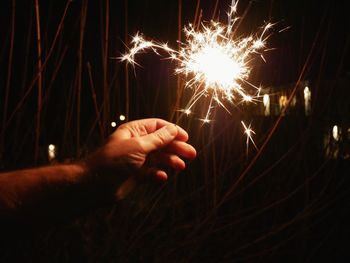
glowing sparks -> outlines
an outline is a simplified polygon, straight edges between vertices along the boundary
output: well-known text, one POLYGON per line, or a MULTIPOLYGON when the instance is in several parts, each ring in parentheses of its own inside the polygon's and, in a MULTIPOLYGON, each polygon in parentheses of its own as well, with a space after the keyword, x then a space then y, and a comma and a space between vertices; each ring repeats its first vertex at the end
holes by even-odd
MULTIPOLYGON (((196 30, 191 24, 183 29, 187 38, 185 43, 181 43, 181 47, 178 51, 169 47, 168 44, 145 40, 142 35, 138 33, 133 37, 132 42, 133 46, 128 53, 123 55, 120 59, 137 66, 135 58, 136 54, 143 52, 149 48, 158 55, 160 51, 165 52, 169 59, 177 61, 178 65, 175 72, 184 76, 186 80, 185 87, 194 89, 194 93, 185 110, 190 110, 203 96, 207 97, 208 95, 212 97, 211 102, 224 107, 224 100, 231 103, 243 101, 250 102, 258 96, 259 88, 248 82, 249 74, 251 70, 250 64, 254 56, 258 54, 262 57, 262 53, 266 45, 267 31, 272 27, 271 23, 266 24, 262 29, 261 33, 256 36, 252 35, 245 37, 235 37, 232 32, 232 28, 237 20, 232 18, 236 11, 236 4, 234 4, 229 13, 229 25, 222 25, 221 23, 212 21, 209 25, 202 24, 201 30, 196 30), (256 91, 250 94, 245 86, 256 91)), ((208 111, 210 111, 213 105, 209 104, 208 111)))
MULTIPOLYGON (((199 102, 201 98, 210 98, 208 107, 204 118, 200 119, 205 123, 209 123, 211 110, 216 106, 220 106, 229 112, 227 108, 226 104, 238 104, 242 102, 251 102, 260 97, 260 89, 248 81, 254 57, 260 57, 264 62, 263 52, 266 51, 266 41, 269 37, 268 33, 273 24, 269 23, 262 27, 257 33, 242 37, 236 37, 234 27, 239 18, 235 17, 237 9, 237 2, 233 0, 228 16, 228 20, 227 24, 212 21, 209 23, 202 23, 201 28, 197 30, 191 24, 184 28, 185 38, 185 42, 180 43, 180 49, 176 50, 169 47, 167 43, 145 40, 141 34, 137 33, 132 40, 132 46, 127 54, 123 55, 120 60, 125 61, 133 65, 137 65, 135 58, 136 55, 150 49, 157 54, 164 53, 166 57, 176 62, 177 66, 174 72, 184 77, 185 81, 185 88, 189 88, 193 90, 193 94, 182 112, 188 115, 192 112, 193 107, 199 102)), ((249 127, 246 130, 247 137, 251 140, 251 133, 255 133, 249 127)))
POLYGON ((249 141, 251 141, 255 148, 258 150, 258 149, 252 137, 253 133, 254 135, 255 133, 251 128, 251 124, 249 124, 248 128, 243 121, 241 121, 241 123, 243 126, 245 130, 244 133, 245 133, 247 137, 246 139, 247 155, 248 153, 249 145, 249 141))

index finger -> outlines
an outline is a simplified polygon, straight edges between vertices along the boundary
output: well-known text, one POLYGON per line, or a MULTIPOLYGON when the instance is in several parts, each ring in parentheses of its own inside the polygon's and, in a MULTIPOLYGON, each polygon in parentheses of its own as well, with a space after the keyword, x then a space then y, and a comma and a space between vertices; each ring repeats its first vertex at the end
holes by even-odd
POLYGON ((158 129, 166 125, 175 125, 178 131, 178 133, 176 137, 174 138, 177 140, 187 142, 189 138, 188 133, 181 127, 180 126, 170 122, 166 121, 162 119, 156 119, 157 125, 157 129, 158 129))
POLYGON ((188 134, 184 129, 179 126, 175 124, 159 118, 148 118, 146 119, 137 120, 124 124, 130 126, 127 128, 131 128, 131 129, 135 126, 137 126, 137 129, 140 130, 140 126, 144 128, 145 130, 144 134, 140 134, 141 136, 144 135, 152 133, 161 128, 168 125, 175 125, 178 131, 178 132, 175 138, 177 140, 186 142, 188 139, 188 134))

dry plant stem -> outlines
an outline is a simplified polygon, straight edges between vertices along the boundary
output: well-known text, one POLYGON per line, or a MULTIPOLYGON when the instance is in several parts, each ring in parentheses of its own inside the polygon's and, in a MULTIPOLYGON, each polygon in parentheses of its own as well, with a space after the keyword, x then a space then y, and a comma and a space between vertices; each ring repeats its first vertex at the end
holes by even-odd
MULTIPOLYGON (((180 102, 182 91, 182 83, 181 78, 178 74, 177 79, 176 100, 173 111, 172 112, 170 117, 170 121, 171 120, 175 119, 174 118, 175 115, 177 120, 179 118, 177 109, 181 108, 180 107, 180 102)), ((181 44, 182 23, 181 18, 182 20, 182 0, 178 0, 178 49, 179 51, 181 46, 180 42, 181 44)))
POLYGON ((40 128, 41 117, 42 99, 42 59, 41 38, 40 17, 39 7, 39 3, 38 0, 35 0, 36 25, 37 35, 37 44, 38 62, 37 66, 38 76, 37 83, 38 87, 37 98, 37 105, 36 126, 35 147, 35 163, 37 163, 39 156, 39 150, 40 128))
POLYGON ((25 100, 28 96, 32 90, 39 77, 39 73, 41 74, 47 64, 48 61, 52 54, 53 50, 55 46, 60 32, 61 32, 63 25, 64 20, 66 16, 69 6, 72 1, 73 0, 68 0, 63 14, 57 29, 54 39, 50 48, 49 52, 48 52, 43 64, 42 63, 41 71, 36 74, 27 89, 26 93, 22 96, 20 100, 3 126, 4 130, 14 117, 17 112, 20 108, 25 100))
MULTIPOLYGON (((63 139, 62 138, 63 146, 61 147, 65 147, 66 146, 65 142, 67 142, 67 138, 70 130, 70 123, 72 118, 72 114, 73 110, 72 111, 73 98, 75 94, 74 86, 72 83, 71 86, 68 91, 67 98, 66 97, 67 105, 65 115, 64 123, 63 139)), ((69 149, 69 151, 72 151, 72 149, 69 149)))
MULTIPOLYGON (((103 39, 103 48, 104 46, 102 60, 103 66, 103 94, 104 94, 103 98, 104 102, 103 119, 103 122, 105 129, 108 122, 109 124, 110 111, 110 107, 108 79, 108 56, 109 34, 109 0, 105 0, 105 20, 104 22, 105 30, 100 32, 104 32, 103 39)), ((104 131, 104 136, 106 135, 106 131, 104 131)))
MULTIPOLYGON (((129 64, 125 63, 125 113, 126 121, 130 120, 129 119, 129 110, 130 104, 129 106, 130 101, 129 94, 129 76, 128 65, 129 64)), ((124 37, 124 43, 129 43, 128 34, 128 0, 125 0, 124 3, 125 7, 124 14, 124 37)))
POLYGON ((83 3, 82 4, 80 22, 80 31, 79 44, 78 59, 78 63, 77 84, 77 111, 76 113, 77 115, 76 143, 76 157, 79 158, 80 156, 80 122, 81 100, 82 78, 82 68, 83 52, 84 34, 86 21, 87 7, 87 1, 85 0, 81 2, 83 3))
POLYGON ((90 85, 92 96, 96 117, 100 131, 101 139, 103 139, 103 127, 101 121, 100 115, 100 111, 99 111, 96 97, 96 93, 95 91, 93 79, 92 74, 91 66, 90 62, 87 62, 87 66, 89 78, 90 85))
POLYGON ((197 31, 199 30, 201 23, 203 10, 201 8, 200 13, 199 18, 198 18, 196 27, 195 27, 197 31))
MULTIPOLYGON (((178 0, 178 50, 180 50, 182 37, 182 0, 178 0)), ((176 102, 175 109, 181 108, 180 107, 180 101, 182 96, 183 90, 182 80, 179 75, 177 78, 177 89, 176 102)), ((172 200, 175 202, 176 198, 177 190, 176 192, 177 186, 177 177, 178 176, 174 175, 173 186, 173 196, 172 200)), ((173 204, 173 213, 175 213, 175 211, 176 207, 174 202, 173 204)), ((176 111, 176 116, 178 120, 178 111, 176 111)))
POLYGON ((42 104, 45 105, 46 101, 50 98, 50 93, 53 86, 55 80, 57 76, 62 64, 68 49, 68 45, 67 44, 61 52, 60 50, 60 56, 57 62, 55 62, 55 66, 56 65, 51 77, 50 81, 42 100, 42 104))
POLYGON ((14 41, 15 31, 15 17, 16 11, 15 13, 16 5, 16 0, 12 1, 12 11, 11 32, 11 36, 9 53, 8 68, 6 86, 5 94, 5 98, 3 112, 3 117, 1 134, 0 149, 0 158, 4 149, 5 134, 7 117, 8 105, 9 91, 10 87, 12 70, 13 54, 14 41))
POLYGON ((199 14, 200 0, 197 0, 197 2, 195 14, 193 22, 194 27, 196 25, 198 20, 199 14))
POLYGON ((218 6, 219 0, 216 0, 214 10, 212 16, 212 20, 214 20, 216 15, 218 6))
MULTIPOLYGON (((24 66, 23 73, 21 79, 20 97, 25 93, 25 90, 28 76, 29 62, 31 47, 32 30, 33 22, 33 13, 31 9, 30 11, 30 17, 28 20, 26 41, 25 50, 24 60, 23 64, 24 66)), ((14 148, 18 147, 17 148, 20 152, 22 148, 23 150, 23 145, 25 141, 24 137, 23 136, 23 132, 20 127, 21 123, 22 125, 23 118, 27 118, 25 117, 25 113, 23 110, 18 116, 15 121, 15 127, 13 135, 12 134, 13 138, 21 138, 23 142, 20 142, 16 140, 16 144, 14 144, 14 148)))

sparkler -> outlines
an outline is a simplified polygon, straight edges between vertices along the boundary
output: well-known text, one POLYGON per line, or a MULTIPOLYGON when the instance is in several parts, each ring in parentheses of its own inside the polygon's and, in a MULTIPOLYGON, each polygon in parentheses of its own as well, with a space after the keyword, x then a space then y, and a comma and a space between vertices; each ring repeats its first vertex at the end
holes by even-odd
MULTIPOLYGON (((137 33, 132 40, 132 46, 129 51, 119 59, 133 65, 138 65, 135 59, 136 55, 147 50, 151 50, 160 56, 161 52, 166 54, 167 58, 177 62, 176 74, 180 74, 186 79, 184 87, 192 89, 194 91, 185 108, 180 110, 188 116, 192 112, 192 108, 204 97, 209 98, 209 105, 205 115, 201 120, 205 123, 209 123, 211 120, 210 115, 213 108, 217 105, 223 107, 226 111, 230 112, 225 105, 227 102, 231 104, 238 104, 244 102, 252 102, 257 101, 260 96, 260 88, 247 81, 252 67, 251 65, 254 57, 259 56, 264 62, 263 52, 267 51, 266 42, 269 36, 268 31, 274 25, 270 23, 265 24, 257 33, 242 37, 236 37, 234 28, 240 17, 235 17, 237 6, 237 2, 233 1, 228 16, 228 21, 226 25, 216 21, 201 24, 201 29, 196 30, 194 26, 190 24, 184 28, 185 38, 185 42, 180 43, 180 49, 176 50, 169 47, 167 43, 163 43, 155 41, 146 40, 141 34, 137 33)), ((252 139, 253 130, 242 122, 247 136, 247 144, 250 140, 255 144, 252 139)))

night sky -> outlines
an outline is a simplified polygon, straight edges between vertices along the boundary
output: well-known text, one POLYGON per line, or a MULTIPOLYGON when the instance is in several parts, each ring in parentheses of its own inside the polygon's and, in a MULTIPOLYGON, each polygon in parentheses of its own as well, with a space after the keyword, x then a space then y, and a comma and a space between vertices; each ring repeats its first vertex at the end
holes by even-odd
POLYGON ((183 97, 178 97, 177 87, 183 80, 174 74, 176 64, 151 52, 139 54, 136 61, 141 65, 133 68, 115 58, 126 52, 128 43, 138 31, 148 38, 167 43, 172 47, 177 48, 180 9, 181 28, 194 20, 197 5, 203 24, 213 19, 226 23, 229 0, 197 0, 40 1, 40 16, 42 79, 40 122, 38 127, 38 61, 37 32, 34 1, 14 1, 4 0, 0 10, 0 170, 7 170, 49 164, 47 146, 54 143, 57 147, 57 162, 74 160, 82 157, 97 147, 114 129, 109 123, 121 124, 120 115, 126 115, 127 120, 151 117, 159 117, 179 123, 189 132, 191 142, 200 154, 181 175, 172 177, 166 185, 147 185, 124 202, 58 225, 36 236, 30 234, 10 246, 5 253, 0 253, 0 261, 9 262, 18 257, 22 259, 29 255, 30 261, 72 262, 77 260, 95 262, 172 262, 324 262, 347 262, 350 258, 349 252, 350 156, 350 27, 349 12, 345 1, 300 1, 269 0, 239 1, 237 14, 243 17, 236 34, 243 36, 252 33, 267 22, 275 23, 267 45, 272 49, 264 54, 266 62, 258 59, 248 81, 269 89, 274 102, 275 113, 267 117, 261 115, 260 105, 228 105, 230 113, 219 107, 214 110, 213 122, 207 125, 200 122, 201 105, 193 116, 179 120, 177 101, 182 107, 192 91, 184 91, 183 97), (251 145, 246 155, 245 137, 240 123, 242 119, 252 124, 256 132, 255 141, 262 151, 256 159, 257 152, 251 145), (295 109, 291 105, 285 116, 281 117, 278 102, 279 96, 292 94, 294 88, 297 99, 295 109), (303 83, 308 83, 312 94, 312 113, 308 116, 304 116, 303 83), (340 131, 340 139, 334 139, 332 132, 336 124, 340 131))

